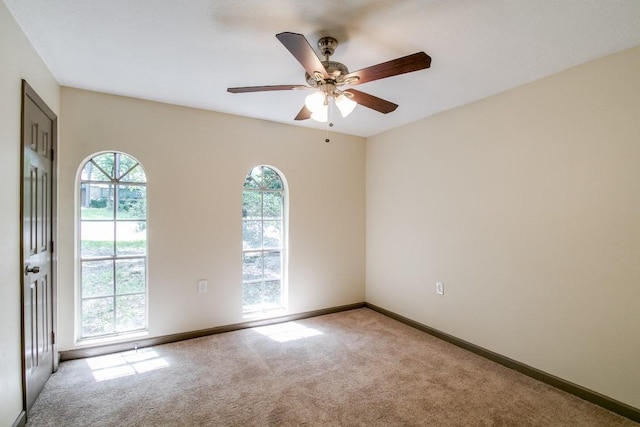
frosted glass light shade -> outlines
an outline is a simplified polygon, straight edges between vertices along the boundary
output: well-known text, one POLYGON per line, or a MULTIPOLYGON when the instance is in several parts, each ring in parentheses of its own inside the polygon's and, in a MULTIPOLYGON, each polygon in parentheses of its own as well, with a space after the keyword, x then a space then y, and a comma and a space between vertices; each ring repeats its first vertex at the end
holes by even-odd
POLYGON ((347 117, 356 107, 357 103, 350 98, 344 95, 345 94, 341 94, 335 99, 335 103, 341 113, 342 117, 347 117))
POLYGON ((305 99, 305 106, 313 113, 320 110, 324 108, 326 111, 325 100, 325 94, 320 91, 315 91, 309 95, 305 99))
POLYGON ((322 105, 321 108, 320 108, 313 112, 312 113, 310 117, 314 120, 320 122, 327 122, 328 120, 328 105, 322 105))

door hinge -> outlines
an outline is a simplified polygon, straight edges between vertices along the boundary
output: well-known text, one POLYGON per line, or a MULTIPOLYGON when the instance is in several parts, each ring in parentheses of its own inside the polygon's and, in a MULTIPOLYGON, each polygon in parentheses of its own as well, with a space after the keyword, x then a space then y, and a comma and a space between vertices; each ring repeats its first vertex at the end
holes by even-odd
POLYGON ((52 241, 50 241, 50 252, 53 253, 54 251, 54 242, 52 241))
POLYGON ((52 344, 56 344, 56 335, 54 331, 52 331, 51 334, 52 334, 51 338, 52 340, 52 344))
POLYGON ((55 150, 53 149, 51 149, 51 160, 54 161, 55 150))

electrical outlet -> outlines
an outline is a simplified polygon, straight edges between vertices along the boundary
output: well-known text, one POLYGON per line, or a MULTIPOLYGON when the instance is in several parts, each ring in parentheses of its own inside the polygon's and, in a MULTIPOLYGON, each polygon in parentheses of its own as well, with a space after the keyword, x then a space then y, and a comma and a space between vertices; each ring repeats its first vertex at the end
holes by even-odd
POLYGON ((436 293, 440 295, 444 295, 444 283, 442 282, 437 282, 436 285, 436 293))
POLYGON ((206 280, 203 279, 198 281, 198 292, 201 293, 206 293, 208 285, 207 280, 206 280))

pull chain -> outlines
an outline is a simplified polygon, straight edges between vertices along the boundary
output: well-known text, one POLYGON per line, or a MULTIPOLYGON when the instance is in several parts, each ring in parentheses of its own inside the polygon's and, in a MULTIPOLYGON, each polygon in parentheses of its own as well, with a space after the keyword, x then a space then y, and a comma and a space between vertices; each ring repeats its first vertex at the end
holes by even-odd
POLYGON ((328 118, 326 128, 326 134, 325 143, 329 143, 330 142, 329 133, 329 127, 333 127, 332 116, 332 104, 330 101, 328 104, 328 118))

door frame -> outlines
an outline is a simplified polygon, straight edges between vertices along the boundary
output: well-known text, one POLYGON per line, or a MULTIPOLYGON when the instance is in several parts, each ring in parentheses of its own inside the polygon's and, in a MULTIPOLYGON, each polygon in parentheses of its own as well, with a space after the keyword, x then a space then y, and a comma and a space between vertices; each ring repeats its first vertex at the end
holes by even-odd
MULTIPOLYGON (((27 136, 24 131, 26 102, 30 98, 52 122, 51 148, 52 152, 51 169, 51 246, 51 288, 52 298, 51 321, 53 335, 52 340, 53 372, 57 371, 59 363, 59 355, 57 341, 57 232, 57 145, 58 136, 57 115, 48 107, 44 101, 28 83, 23 78, 21 96, 21 119, 20 142, 21 146, 20 157, 20 230, 23 230, 24 218, 24 175, 25 148, 27 136)), ((20 235, 20 274, 21 336, 22 385, 23 411, 27 413, 27 377, 25 353, 26 349, 25 319, 24 282, 24 274, 25 264, 23 231, 20 235)))

